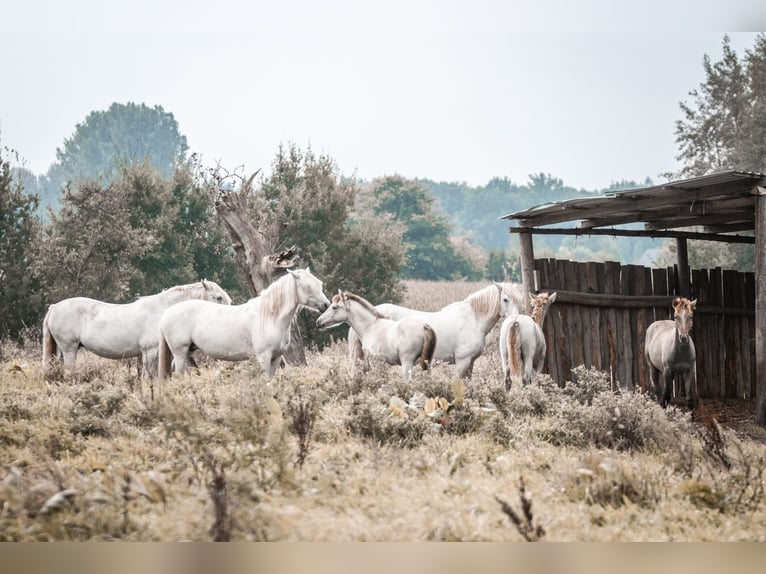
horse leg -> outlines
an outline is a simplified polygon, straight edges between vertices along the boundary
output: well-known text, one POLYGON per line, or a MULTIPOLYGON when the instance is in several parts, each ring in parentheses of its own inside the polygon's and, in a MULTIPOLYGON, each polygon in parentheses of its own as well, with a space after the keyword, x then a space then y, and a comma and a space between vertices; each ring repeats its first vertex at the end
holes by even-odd
POLYGON ((172 349, 174 367, 172 371, 176 374, 183 373, 186 369, 186 364, 189 353, 189 346, 185 346, 178 349, 172 349))
POLYGON ((158 368, 158 349, 149 349, 142 352, 139 363, 140 367, 139 372, 139 377, 143 379, 153 378, 157 376, 158 368))
POLYGON ((359 364, 362 364, 363 373, 369 369, 365 367, 365 355, 362 346, 361 340, 356 332, 353 328, 349 328, 347 341, 348 343, 348 352, 349 362, 351 369, 351 373, 354 374, 359 364))
POLYGON ((472 371, 475 361, 475 357, 466 357, 455 362, 458 377, 462 379, 471 379, 472 375, 472 371))
POLYGON ((697 408, 697 395, 696 372, 696 366, 692 366, 692 368, 685 374, 686 398, 687 407, 693 410, 697 408))
POLYGON ((68 345, 64 346, 59 346, 63 357, 64 366, 70 368, 74 367, 79 346, 77 345, 68 345))
POLYGON ((651 363, 649 363, 650 378, 653 386, 655 399, 660 405, 662 401, 662 390, 660 386, 660 371, 651 363))
POLYGON ((671 401, 672 396, 673 382, 674 376, 671 370, 667 368, 664 368, 662 373, 663 385, 663 390, 662 399, 660 403, 662 408, 666 408, 671 401))
POLYGON ((535 372, 533 366, 533 360, 529 357, 524 357, 523 371, 522 382, 524 386, 531 384, 534 377, 535 372))
POLYGON ((282 355, 276 355, 267 360, 267 368, 268 378, 271 379, 275 376, 277 370, 280 366, 282 359, 282 355))

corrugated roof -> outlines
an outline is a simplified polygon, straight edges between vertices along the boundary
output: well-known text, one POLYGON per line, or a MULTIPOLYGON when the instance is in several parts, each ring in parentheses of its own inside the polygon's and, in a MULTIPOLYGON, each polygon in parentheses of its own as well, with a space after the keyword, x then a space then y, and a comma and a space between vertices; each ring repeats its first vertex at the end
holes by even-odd
POLYGON ((517 220, 521 227, 530 229, 560 223, 580 221, 579 229, 588 230, 643 222, 646 230, 658 232, 685 227, 702 227, 706 233, 723 233, 754 230, 754 196, 766 192, 766 178, 764 174, 732 170, 648 187, 618 191, 600 197, 582 198, 538 205, 525 210, 505 215, 502 219, 517 220))

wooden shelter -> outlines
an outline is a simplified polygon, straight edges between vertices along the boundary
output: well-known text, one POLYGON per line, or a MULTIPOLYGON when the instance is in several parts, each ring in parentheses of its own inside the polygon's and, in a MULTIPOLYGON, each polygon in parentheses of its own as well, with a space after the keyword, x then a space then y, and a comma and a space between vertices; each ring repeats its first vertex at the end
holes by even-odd
MULTIPOLYGON (((648 187, 614 192, 604 196, 577 199, 540 205, 503 216, 503 219, 516 220, 519 224, 510 228, 510 232, 518 234, 520 239, 522 280, 527 291, 537 291, 540 286, 540 270, 534 257, 533 236, 547 234, 588 236, 597 235, 671 238, 676 240, 678 259, 673 292, 688 297, 691 293, 691 280, 688 259, 687 241, 691 239, 732 243, 749 243, 755 245, 755 279, 753 287, 754 309, 754 367, 751 374, 756 392, 756 422, 766 427, 766 272, 766 175, 739 171, 728 171, 648 187), (621 225, 643 223, 643 229, 627 229, 621 225), (558 224, 580 222, 576 227, 563 227, 558 224)), ((612 302, 658 307, 667 306, 669 298, 662 299, 654 295, 637 302, 634 295, 615 295, 611 297, 612 302)), ((605 306, 602 298, 595 298, 586 292, 566 292, 562 300, 574 305, 605 306)))

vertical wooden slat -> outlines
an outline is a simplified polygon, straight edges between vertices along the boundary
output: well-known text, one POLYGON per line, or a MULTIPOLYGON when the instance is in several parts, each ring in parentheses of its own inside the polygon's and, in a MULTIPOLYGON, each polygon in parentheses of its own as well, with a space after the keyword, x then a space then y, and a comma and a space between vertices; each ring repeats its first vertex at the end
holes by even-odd
MULTIPOLYGON (((710 390, 717 391, 716 397, 725 399, 726 393, 726 342, 724 318, 722 314, 706 315, 707 335, 706 346, 714 356, 714 369, 710 376, 711 385, 715 386, 710 390)), ((718 307, 723 305, 723 275, 721 267, 709 270, 709 304, 718 307)))
MULTIPOLYGON (((624 383, 629 389, 639 388, 643 388, 642 383, 636 376, 637 372, 634 366, 634 339, 631 327, 633 323, 633 318, 629 309, 622 309, 621 347, 622 351, 622 358, 625 364, 625 375, 626 379, 624 383)), ((630 266, 623 266, 621 270, 621 279, 620 292, 623 296, 632 294, 632 283, 633 279, 630 270, 630 266)))
MULTIPOLYGON (((625 362, 621 347, 622 335, 622 313, 617 311, 614 307, 610 307, 606 313, 608 325, 609 362, 613 384, 619 385, 623 388, 631 388, 624 369, 625 362)), ((615 262, 607 262, 605 265, 605 281, 604 292, 610 294, 619 294, 621 282, 621 267, 619 263, 615 262)))
POLYGON ((762 188, 756 187, 755 194, 755 273, 760 280, 756 281, 755 302, 755 330, 756 340, 755 344, 756 362, 756 408, 755 419, 757 424, 766 427, 766 274, 766 196, 761 194, 762 188))
MULTIPOLYGON (((739 389, 742 384, 742 373, 740 344, 739 319, 737 315, 723 316, 724 342, 724 359, 725 365, 724 398, 736 398, 739 394, 739 389)), ((723 306, 736 308, 740 307, 739 294, 737 287, 737 272, 732 270, 724 270, 722 277, 722 290, 723 306)))
POLYGON ((750 369, 751 373, 750 382, 750 391, 746 398, 752 398, 756 397, 758 374, 756 371, 756 362, 758 352, 756 348, 756 325, 757 321, 756 298, 756 285, 754 273, 746 273, 744 279, 744 283, 747 305, 749 309, 753 309, 755 314, 753 317, 748 317, 747 323, 750 336, 749 338, 750 356, 750 369))

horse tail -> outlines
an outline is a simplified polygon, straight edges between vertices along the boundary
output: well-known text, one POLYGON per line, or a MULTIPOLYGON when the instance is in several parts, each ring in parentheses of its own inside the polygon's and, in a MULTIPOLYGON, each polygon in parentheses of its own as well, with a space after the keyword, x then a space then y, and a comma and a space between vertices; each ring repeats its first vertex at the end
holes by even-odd
POLYGON ((160 330, 158 352, 158 379, 161 380, 168 378, 170 376, 173 356, 170 350, 169 346, 163 333, 160 330))
POLYGON ((437 337, 435 332, 431 325, 427 324, 423 324, 424 333, 424 337, 422 350, 420 360, 420 365, 423 370, 428 370, 432 366, 433 358, 435 352, 437 337))
POLYGON ((54 306, 51 306, 45 316, 42 329, 43 340, 42 361, 42 373, 44 376, 51 360, 58 354, 58 346, 55 339, 52 335, 49 325, 49 318, 54 306))
POLYGON ((510 326, 506 342, 507 348, 508 364, 505 376, 506 390, 510 390, 512 377, 520 377, 522 370, 522 359, 520 335, 520 326, 517 319, 510 326))

